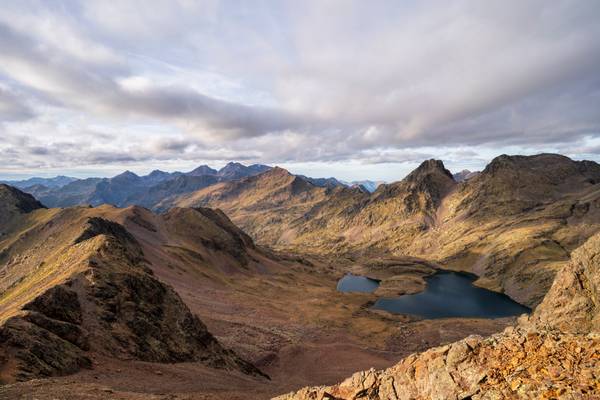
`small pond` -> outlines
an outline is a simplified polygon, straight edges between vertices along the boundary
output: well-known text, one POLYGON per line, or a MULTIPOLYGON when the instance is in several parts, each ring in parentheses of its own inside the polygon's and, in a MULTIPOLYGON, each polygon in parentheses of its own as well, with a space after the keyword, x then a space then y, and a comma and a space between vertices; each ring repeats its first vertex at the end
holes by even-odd
MULTIPOLYGON (((379 298, 372 307, 394 313, 416 315, 427 319, 457 317, 495 318, 519 315, 530 312, 530 309, 514 301, 505 295, 485 289, 477 287, 471 283, 477 278, 472 275, 456 272, 444 271, 427 278, 427 288, 422 292, 411 295, 405 295, 394 298, 379 298)), ((372 292, 379 286, 378 281, 363 277, 352 275, 347 275, 338 282, 338 291, 349 291, 372 292)))
POLYGON ((339 281, 337 285, 337 290, 341 292, 373 292, 379 285, 379 281, 365 277, 351 274, 347 274, 341 279, 339 281))

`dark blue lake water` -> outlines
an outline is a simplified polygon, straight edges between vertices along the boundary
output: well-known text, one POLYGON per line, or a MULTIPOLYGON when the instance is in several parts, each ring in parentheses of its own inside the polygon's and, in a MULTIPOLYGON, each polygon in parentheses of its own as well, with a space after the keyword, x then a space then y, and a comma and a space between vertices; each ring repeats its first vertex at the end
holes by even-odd
MULTIPOLYGON (((426 278, 427 286, 424 291, 413 295, 405 295, 394 298, 379 298, 372 308, 388 311, 392 313, 416 315, 429 319, 455 317, 495 318, 519 315, 530 312, 530 309, 514 301, 505 295, 474 286, 472 283, 476 277, 467 274, 445 271, 426 278)), ((338 291, 350 291, 373 292, 377 287, 379 282, 366 278, 347 274, 338 284, 338 291)))
POLYGON ((343 292, 373 292, 379 285, 379 281, 361 276, 348 274, 338 281, 337 290, 343 292))

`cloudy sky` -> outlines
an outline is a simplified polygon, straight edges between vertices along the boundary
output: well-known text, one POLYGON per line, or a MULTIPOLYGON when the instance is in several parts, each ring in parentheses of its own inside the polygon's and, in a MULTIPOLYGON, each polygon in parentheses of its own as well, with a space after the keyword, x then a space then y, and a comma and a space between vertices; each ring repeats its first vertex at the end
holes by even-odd
POLYGON ((0 179, 39 175, 111 176, 127 168, 141 174, 153 169, 186 170, 204 162, 217 167, 231 160, 282 165, 297 173, 353 179, 399 179, 424 158, 442 158, 451 169, 478 169, 499 153, 559 152, 578 159, 600 159, 600 2, 594 0, 442 1, 257 1, 101 1, 3 0, 0 17, 0 179))

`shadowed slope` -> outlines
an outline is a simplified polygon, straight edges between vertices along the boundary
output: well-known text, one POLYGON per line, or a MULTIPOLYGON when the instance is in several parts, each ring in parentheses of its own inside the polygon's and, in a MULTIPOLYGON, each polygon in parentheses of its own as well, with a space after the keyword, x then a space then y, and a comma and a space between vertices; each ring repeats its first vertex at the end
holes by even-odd
POLYGON ((5 233, 2 228, 11 221, 10 220, 19 215, 28 213, 37 209, 46 208, 32 196, 21 191, 13 187, 4 184, 0 184, 0 241, 5 233))

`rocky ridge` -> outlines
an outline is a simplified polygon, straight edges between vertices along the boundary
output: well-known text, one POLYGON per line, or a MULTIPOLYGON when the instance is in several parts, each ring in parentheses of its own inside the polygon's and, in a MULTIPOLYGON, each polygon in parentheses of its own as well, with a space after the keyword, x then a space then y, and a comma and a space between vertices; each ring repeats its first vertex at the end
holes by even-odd
MULTIPOLYGON (((30 219, 26 214, 20 224, 0 246, 4 261, 0 269, 0 280, 3 286, 0 298, 0 384, 43 377, 67 375, 92 366, 93 355, 103 355, 125 360, 136 360, 152 362, 171 362, 194 361, 211 367, 240 371, 249 375, 263 376, 262 372, 222 346, 209 332, 201 320, 195 316, 172 288, 157 279, 149 267, 139 242, 120 224, 103 218, 102 211, 80 207, 66 210, 45 210, 30 219), (24 235, 19 232, 28 225, 24 235)), ((222 215, 207 212, 202 214, 223 229, 231 229, 222 215)))

